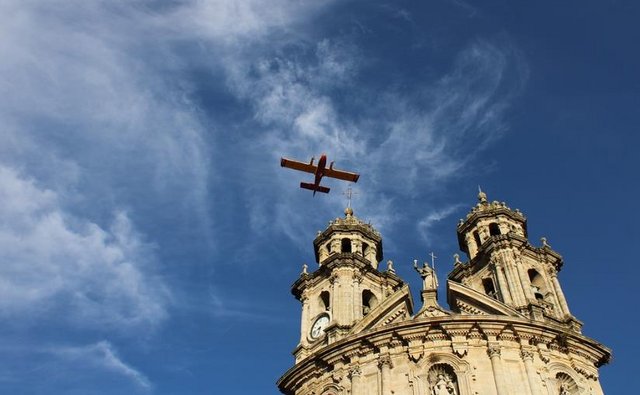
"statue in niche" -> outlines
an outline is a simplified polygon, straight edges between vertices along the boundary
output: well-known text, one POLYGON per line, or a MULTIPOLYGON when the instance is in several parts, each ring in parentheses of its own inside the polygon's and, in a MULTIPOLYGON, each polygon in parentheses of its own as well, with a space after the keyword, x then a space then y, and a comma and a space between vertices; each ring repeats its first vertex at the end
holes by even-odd
POLYGON ((570 395, 570 393, 568 389, 567 388, 564 383, 560 385, 559 391, 559 395, 570 395))
POLYGON ((456 389, 449 375, 444 374, 440 373, 442 374, 438 374, 436 383, 431 387, 431 395, 457 395, 456 389))

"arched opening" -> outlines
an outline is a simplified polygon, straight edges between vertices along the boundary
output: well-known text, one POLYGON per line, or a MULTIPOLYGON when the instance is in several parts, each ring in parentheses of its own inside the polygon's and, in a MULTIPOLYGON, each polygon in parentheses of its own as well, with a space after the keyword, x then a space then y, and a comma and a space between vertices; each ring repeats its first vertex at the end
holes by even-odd
POLYGON ((363 243, 362 248, 362 252, 364 257, 367 257, 368 252, 369 254, 369 249, 371 248, 369 244, 365 243, 363 243))
POLYGON ((341 252, 346 253, 351 253, 352 251, 351 240, 347 238, 343 238, 341 241, 341 252))
POLYGON ((543 277, 534 269, 529 269, 528 274, 531 284, 531 288, 534 294, 534 297, 538 300, 544 300, 545 285, 543 277))
POLYGON ((366 289, 362 291, 362 312, 363 316, 367 315, 378 303, 376 296, 375 296, 370 290, 366 289))
POLYGON ((478 231, 477 230, 473 232, 473 236, 476 244, 478 248, 479 249, 482 244, 478 231))
POLYGON ((491 236, 496 236, 501 234, 500 228, 498 224, 496 223, 490 223, 489 226, 489 231, 491 236))
POLYGON ((330 308, 330 295, 329 291, 323 291, 320 293, 320 297, 321 307, 326 311, 328 311, 330 308))
POLYGON ((429 370, 427 378, 429 389, 429 394, 440 395, 459 395, 458 379, 452 366, 444 363, 440 363, 432 366, 429 370))
POLYGON ((326 244, 326 248, 329 255, 330 254, 332 253, 332 249, 331 242, 330 242, 326 244))
POLYGON ((485 278, 483 279, 482 280, 482 284, 484 288, 485 294, 486 294, 491 297, 497 299, 497 293, 492 279, 490 278, 485 278))

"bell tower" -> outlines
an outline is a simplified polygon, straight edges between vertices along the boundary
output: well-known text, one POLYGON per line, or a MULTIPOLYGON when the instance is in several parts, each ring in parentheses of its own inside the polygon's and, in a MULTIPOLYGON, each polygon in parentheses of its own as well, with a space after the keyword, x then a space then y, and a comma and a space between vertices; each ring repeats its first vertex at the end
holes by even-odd
POLYGON ((391 260, 387 264, 386 271, 379 270, 379 265, 383 257, 382 238, 377 230, 354 216, 353 211, 350 207, 345 210, 345 217, 330 221, 328 228, 317 235, 313 243, 316 261, 318 265, 317 269, 310 273, 306 264, 300 277, 292 286, 292 293, 302 304, 301 329, 300 341, 294 352, 297 361, 321 348, 345 337, 355 330, 364 326, 376 316, 386 313, 391 300, 403 299, 407 306, 404 314, 409 317, 412 313, 412 304, 407 285, 396 275, 391 260))
POLYGON ((470 260, 466 263, 456 262, 453 272, 449 275, 449 279, 496 300, 533 320, 542 321, 550 321, 566 325, 579 333, 583 324, 571 315, 557 276, 563 264, 562 257, 549 246, 543 237, 541 247, 532 246, 527 237, 527 219, 518 209, 512 210, 503 202, 489 202, 486 193, 479 191, 478 202, 470 211, 465 220, 460 220, 456 230, 460 248, 470 260))

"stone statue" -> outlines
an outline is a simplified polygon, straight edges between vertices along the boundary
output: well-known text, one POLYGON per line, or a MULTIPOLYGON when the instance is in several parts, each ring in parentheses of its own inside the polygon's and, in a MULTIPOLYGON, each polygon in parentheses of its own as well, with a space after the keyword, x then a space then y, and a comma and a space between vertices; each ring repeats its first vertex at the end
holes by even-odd
POLYGON ((570 395, 569 391, 568 390, 565 385, 566 384, 561 384, 560 387, 559 391, 559 395, 570 395))
POLYGON ((387 271, 391 273, 395 274, 395 269, 393 267, 393 262, 392 260, 388 260, 387 265, 387 271))
POLYGON ((457 395, 455 387, 449 376, 442 374, 438 374, 436 383, 431 387, 431 395, 457 395))
POLYGON ((414 260, 414 268, 419 274, 423 281, 423 290, 432 290, 437 289, 438 283, 436 275, 434 269, 430 268, 427 263, 424 263, 422 267, 418 267, 417 260, 414 260))

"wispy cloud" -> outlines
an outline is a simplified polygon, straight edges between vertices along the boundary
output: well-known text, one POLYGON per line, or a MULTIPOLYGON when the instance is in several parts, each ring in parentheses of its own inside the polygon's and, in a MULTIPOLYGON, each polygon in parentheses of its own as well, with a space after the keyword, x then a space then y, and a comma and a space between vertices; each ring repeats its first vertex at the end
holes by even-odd
MULTIPOLYGON (((382 227, 392 224, 397 218, 392 202, 384 203, 389 192, 411 200, 434 185, 452 180, 469 170, 469 165, 482 150, 502 135, 506 127, 502 116, 527 79, 527 70, 520 56, 507 41, 492 42, 479 40, 460 51, 451 70, 436 80, 416 81, 413 89, 400 92, 392 85, 374 93, 355 85, 361 65, 367 62, 358 51, 344 51, 355 44, 332 45, 324 40, 316 44, 322 51, 303 47, 298 56, 290 56, 283 60, 278 54, 246 60, 229 72, 231 85, 238 96, 254 105, 256 120, 263 124, 261 151, 304 158, 314 153, 329 152, 343 167, 355 164, 365 173, 358 186, 367 191, 358 201, 359 211, 368 213, 382 227), (338 110, 346 97, 359 105, 349 112, 338 110), (322 67, 327 58, 331 59, 331 71, 322 67), (368 115, 370 119, 363 119, 362 114, 368 115)), ((268 222, 295 238, 304 220, 294 214, 297 208, 289 202, 278 201, 263 192, 259 198, 250 193, 252 217, 259 228, 268 222)), ((265 177, 271 184, 275 180, 282 187, 264 187, 263 191, 291 187, 290 178, 280 173, 265 177)), ((339 195, 334 194, 323 201, 334 207, 339 195)))
POLYGON ((142 325, 155 324, 165 319, 169 293, 167 288, 153 273, 153 250, 137 234, 125 212, 117 212, 109 229, 103 229, 95 223, 70 215, 62 209, 56 193, 39 187, 34 180, 23 177, 11 168, 0 166, 0 183, 3 187, 0 194, 0 315, 13 320, 25 316, 45 318, 63 317, 76 326, 93 328, 106 327, 125 329, 142 325))
POLYGON ((151 390, 153 386, 149 379, 142 373, 138 370, 122 360, 110 342, 106 341, 101 341, 96 343, 83 346, 64 346, 50 347, 47 351, 56 356, 65 362, 72 365, 75 369, 84 368, 88 365, 101 370, 105 370, 127 378, 140 388, 146 391, 151 390))
POLYGON ((424 240, 432 243, 437 240, 437 236, 433 235, 432 232, 433 227, 437 225, 441 220, 448 218, 452 214, 460 209, 464 205, 460 204, 454 204, 443 207, 439 209, 430 211, 428 215, 419 220, 417 227, 421 235, 424 240))

